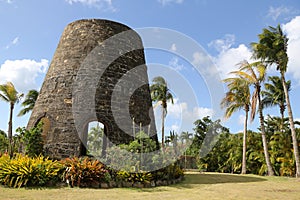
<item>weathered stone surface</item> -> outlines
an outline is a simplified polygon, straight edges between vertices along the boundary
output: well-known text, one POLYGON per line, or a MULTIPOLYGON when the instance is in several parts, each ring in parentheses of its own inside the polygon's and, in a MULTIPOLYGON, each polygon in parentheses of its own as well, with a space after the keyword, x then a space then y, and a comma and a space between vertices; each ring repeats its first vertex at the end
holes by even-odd
POLYGON ((88 122, 98 121, 104 124, 106 134, 111 144, 127 143, 133 140, 133 119, 138 132, 140 125, 147 132, 157 141, 156 130, 149 89, 147 71, 142 42, 138 34, 125 25, 107 20, 92 19, 75 21, 65 28, 42 86, 40 93, 26 128, 32 128, 41 120, 47 118, 47 132, 44 131, 45 143, 44 147, 47 155, 54 158, 62 158, 72 156, 80 156, 83 152, 82 142, 86 143, 88 122))

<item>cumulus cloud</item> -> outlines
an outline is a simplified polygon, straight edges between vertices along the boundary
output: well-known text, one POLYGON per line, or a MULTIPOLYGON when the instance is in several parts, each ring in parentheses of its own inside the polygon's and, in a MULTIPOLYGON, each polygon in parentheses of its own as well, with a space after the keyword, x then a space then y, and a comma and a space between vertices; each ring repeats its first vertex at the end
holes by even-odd
POLYGON ((238 68, 237 64, 244 60, 249 60, 247 61, 252 62, 251 59, 252 54, 250 49, 244 44, 241 44, 236 47, 232 47, 235 43, 235 36, 230 34, 228 34, 223 37, 225 38, 215 40, 209 43, 209 46, 215 48, 218 52, 219 53, 217 56, 212 58, 216 65, 222 79, 229 77, 230 75, 229 73, 238 69, 238 68))
POLYGON ((170 66, 176 71, 180 71, 184 69, 184 65, 179 63, 179 61, 178 57, 174 57, 169 61, 168 65, 169 63, 169 67, 170 66))
POLYGON ((36 81, 37 81, 38 76, 43 75, 46 73, 48 66, 48 60, 44 59, 40 61, 26 59, 22 60, 7 60, 1 65, 0 70, 0 84, 2 84, 8 81, 9 81, 13 82, 18 91, 21 92, 26 93, 28 90, 33 89, 40 89, 37 87, 39 87, 36 81))
POLYGON ((235 35, 231 34, 226 34, 223 38, 214 40, 208 44, 209 47, 213 47, 214 48, 219 52, 223 52, 229 49, 235 42, 235 35))
POLYGON ((80 3, 84 5, 90 6, 91 7, 95 7, 99 9, 103 9, 113 11, 113 12, 116 11, 116 8, 114 8, 112 0, 64 0, 71 5, 76 3, 80 3))
POLYGON ((190 129, 195 121, 204 117, 213 115, 213 111, 211 108, 199 107, 198 106, 190 107, 189 106, 186 102, 180 102, 176 97, 174 100, 174 104, 169 104, 168 107, 168 113, 167 117, 174 119, 179 120, 181 124, 181 130, 190 129))
POLYGON ((184 0, 158 0, 158 2, 164 6, 165 5, 167 5, 173 3, 180 4, 184 2, 184 0))
POLYGON ((300 64, 300 59, 299 55, 300 45, 300 16, 297 16, 294 18, 289 22, 283 25, 283 30, 286 34, 289 39, 287 52, 289 57, 288 69, 287 73, 292 74, 293 78, 297 80, 300 85, 300 72, 299 68, 300 64))

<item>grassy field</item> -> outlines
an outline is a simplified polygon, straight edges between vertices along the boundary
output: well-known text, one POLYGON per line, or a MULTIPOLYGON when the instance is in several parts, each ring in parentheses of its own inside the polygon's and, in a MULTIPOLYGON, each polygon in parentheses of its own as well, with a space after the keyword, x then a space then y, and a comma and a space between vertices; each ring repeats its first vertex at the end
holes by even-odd
POLYGON ((124 199, 161 200, 159 199, 165 200, 169 199, 176 200, 182 200, 205 199, 209 200, 218 199, 268 199, 293 200, 300 199, 300 181, 294 178, 276 177, 263 177, 251 175, 234 175, 228 174, 206 173, 202 174, 198 173, 189 173, 185 175, 185 180, 179 184, 168 186, 154 188, 140 189, 126 188, 104 189, 90 189, 68 188, 53 188, 31 189, 11 189, 0 186, 0 200, 14 200, 18 199, 27 200, 31 199, 56 200, 74 200, 97 199, 101 200, 108 199, 124 199))

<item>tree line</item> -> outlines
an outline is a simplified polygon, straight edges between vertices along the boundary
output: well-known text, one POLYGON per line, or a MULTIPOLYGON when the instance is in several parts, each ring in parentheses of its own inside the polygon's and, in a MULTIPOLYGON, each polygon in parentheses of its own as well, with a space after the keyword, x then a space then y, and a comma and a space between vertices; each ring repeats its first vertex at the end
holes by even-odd
MULTIPOLYGON (((197 156, 199 162, 199 166, 206 166, 206 170, 212 170, 228 172, 239 172, 244 174, 248 172, 271 175, 294 175, 300 178, 299 140, 299 131, 295 126, 293 114, 289 97, 289 92, 291 88, 291 81, 286 81, 285 74, 287 70, 288 58, 287 52, 288 38, 283 32, 280 25, 276 27, 270 27, 263 29, 262 33, 257 36, 260 41, 251 43, 254 62, 244 61, 239 62, 239 70, 231 72, 232 77, 223 80, 227 87, 227 91, 220 105, 225 109, 225 117, 228 118, 235 112, 242 110, 245 112, 245 121, 243 134, 230 134, 228 128, 224 127, 220 124, 220 120, 213 122, 208 118, 199 119, 195 123, 195 132, 190 147, 186 150, 185 155, 197 156), (199 157, 199 152, 203 147, 208 130, 213 127, 216 131, 219 138, 214 147, 206 156, 212 155, 210 158, 199 157), (263 111, 265 107, 279 105, 280 117, 271 117, 265 118, 263 111), (259 133, 248 130, 248 117, 252 122, 257 114, 260 122, 259 133), (280 76, 267 76, 267 71, 270 66, 276 66, 280 76), (221 155, 222 160, 214 156, 222 152, 221 148, 225 148, 227 155, 221 155), (286 108, 288 112, 288 119, 284 115, 286 108), (255 162, 248 164, 254 158, 255 162), (290 173, 285 172, 289 169, 290 173)), ((171 144, 175 149, 181 145, 176 141, 181 138, 181 144, 190 142, 191 133, 185 132, 179 135, 173 131, 165 138, 164 124, 167 113, 167 106, 169 102, 173 103, 173 97, 163 77, 155 77, 150 88, 152 100, 162 107, 162 131, 161 129, 162 139, 161 145, 164 152, 165 144, 171 144)), ((9 103, 10 107, 8 130, 8 152, 12 157, 13 153, 12 118, 15 104, 19 102, 24 95, 17 92, 12 82, 0 85, 0 99, 9 103)), ((38 95, 38 91, 30 90, 22 104, 24 107, 18 115, 23 115, 32 110, 38 95)), ((0 137, 5 137, 5 134, 2 130, 0 137)))

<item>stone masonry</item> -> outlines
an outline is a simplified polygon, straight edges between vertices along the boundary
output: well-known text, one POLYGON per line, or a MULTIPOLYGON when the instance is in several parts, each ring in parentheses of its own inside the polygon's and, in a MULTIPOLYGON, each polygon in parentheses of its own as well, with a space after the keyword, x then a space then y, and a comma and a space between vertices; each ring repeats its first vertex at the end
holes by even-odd
POLYGON ((125 25, 108 20, 92 19, 75 21, 67 26, 62 35, 49 68, 36 103, 27 126, 28 129, 36 126, 38 122, 42 120, 44 124, 43 132, 44 142, 44 150, 48 156, 59 159, 71 156, 79 156, 85 154, 85 146, 87 139, 87 128, 90 121, 100 121, 104 126, 106 138, 109 145, 127 143, 134 139, 134 132, 138 132, 141 128, 157 141, 156 129, 150 94, 142 41, 138 34, 125 25))

